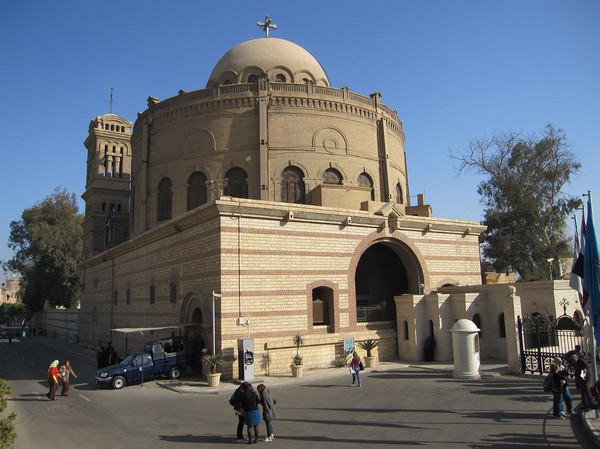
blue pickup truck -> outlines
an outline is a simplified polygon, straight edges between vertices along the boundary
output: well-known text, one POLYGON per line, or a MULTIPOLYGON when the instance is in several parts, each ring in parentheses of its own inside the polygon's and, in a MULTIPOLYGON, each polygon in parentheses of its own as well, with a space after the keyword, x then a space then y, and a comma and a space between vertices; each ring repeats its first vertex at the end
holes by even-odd
POLYGON ((119 363, 99 369, 95 378, 97 385, 110 386, 115 389, 121 389, 126 385, 138 383, 164 377, 174 379, 178 379, 186 367, 193 364, 194 354, 191 342, 185 337, 173 337, 165 339, 154 341, 145 345, 144 352, 127 356, 119 363))

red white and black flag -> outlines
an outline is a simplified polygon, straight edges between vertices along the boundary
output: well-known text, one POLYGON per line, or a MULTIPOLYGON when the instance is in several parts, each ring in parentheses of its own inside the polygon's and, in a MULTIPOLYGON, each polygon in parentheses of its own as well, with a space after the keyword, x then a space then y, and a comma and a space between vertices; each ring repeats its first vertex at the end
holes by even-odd
POLYGON ((581 304, 584 309, 589 298, 589 294, 585 290, 583 283, 584 271, 584 256, 585 248, 586 226, 584 212, 582 209, 581 228, 580 232, 578 229, 576 217, 574 217, 575 221, 575 232, 573 250, 574 255, 569 284, 570 287, 578 291, 581 304))

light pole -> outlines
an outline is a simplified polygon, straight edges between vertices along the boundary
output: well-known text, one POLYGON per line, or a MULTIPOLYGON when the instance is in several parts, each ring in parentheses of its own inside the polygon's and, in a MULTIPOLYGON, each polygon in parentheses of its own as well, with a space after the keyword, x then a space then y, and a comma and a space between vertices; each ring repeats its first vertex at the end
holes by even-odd
POLYGON ((554 260, 554 258, 548 258, 550 259, 546 259, 549 265, 550 279, 552 282, 553 278, 553 271, 552 267, 554 260))
POLYGON ((228 183, 228 179, 226 177, 225 179, 219 180, 209 180, 205 181, 205 183, 206 187, 212 191, 215 197, 215 199, 219 199, 221 195, 221 191, 226 187, 228 183))
POLYGON ((221 298, 221 294, 215 293, 213 290, 212 295, 212 354, 215 355, 216 353, 216 321, 215 304, 216 298, 221 298))

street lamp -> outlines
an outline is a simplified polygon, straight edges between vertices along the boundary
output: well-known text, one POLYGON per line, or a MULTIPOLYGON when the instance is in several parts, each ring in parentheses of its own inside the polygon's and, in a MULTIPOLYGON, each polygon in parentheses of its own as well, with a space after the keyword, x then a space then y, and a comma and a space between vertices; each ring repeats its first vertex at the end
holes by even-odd
POLYGON ((553 272, 552 267, 553 261, 556 259, 552 258, 548 258, 550 259, 546 259, 549 265, 550 277, 551 282, 553 279, 553 272))
POLYGON ((221 298, 221 294, 215 293, 213 290, 212 295, 212 355, 216 354, 216 319, 215 306, 215 302, 217 298, 221 298))
POLYGON ((224 178, 226 179, 218 180, 209 180, 205 181, 205 183, 206 187, 212 191, 216 199, 219 199, 223 190, 227 186, 228 182, 228 178, 224 178))

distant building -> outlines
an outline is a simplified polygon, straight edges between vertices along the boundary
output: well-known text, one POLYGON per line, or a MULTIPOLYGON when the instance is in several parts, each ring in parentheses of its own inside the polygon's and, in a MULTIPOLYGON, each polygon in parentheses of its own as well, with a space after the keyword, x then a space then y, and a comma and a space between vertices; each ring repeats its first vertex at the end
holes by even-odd
POLYGON ((20 289, 19 283, 21 279, 13 274, 11 277, 7 277, 2 284, 0 296, 0 304, 14 304, 20 301, 20 297, 19 293, 20 289))

